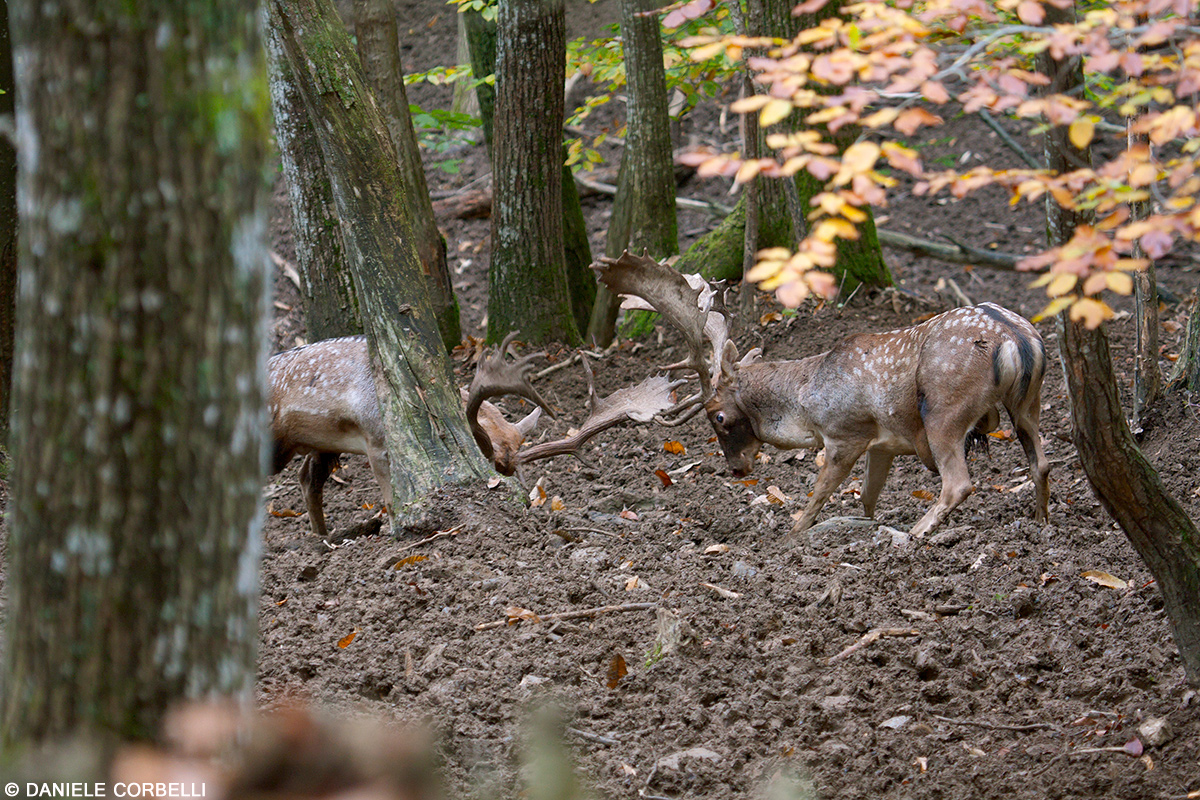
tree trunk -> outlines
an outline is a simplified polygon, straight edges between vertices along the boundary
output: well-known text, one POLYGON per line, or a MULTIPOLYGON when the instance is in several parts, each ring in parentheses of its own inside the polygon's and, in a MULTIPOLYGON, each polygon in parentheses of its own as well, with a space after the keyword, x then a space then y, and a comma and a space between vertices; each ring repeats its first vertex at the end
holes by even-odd
POLYGON ((511 330, 521 330, 523 339, 532 342, 561 341, 572 345, 580 342, 565 273, 562 184, 562 155, 563 83, 565 68, 565 28, 563 0, 501 0, 498 15, 498 39, 493 154, 492 258, 489 273, 489 340, 498 342, 511 330))
POLYGON ((578 331, 586 331, 593 309, 598 289, 598 282, 591 268, 592 257, 586 222, 572 169, 566 165, 567 149, 563 144, 560 153, 563 212, 565 272, 573 317, 578 331))
MULTIPOLYGON (((747 199, 743 193, 732 212, 714 229, 692 245, 681 257, 676 265, 679 271, 686 273, 696 272, 709 280, 741 281, 747 199)), ((794 247, 796 243, 784 193, 780 180, 760 179, 758 237, 759 247, 794 247)))
MULTIPOLYGON (((1107 337, 1102 327, 1089 332, 1081 323, 1072 323, 1063 311, 1058 318, 1060 348, 1071 406, 1073 439, 1089 482, 1103 506, 1120 525, 1156 580, 1189 683, 1200 682, 1200 534, 1179 503, 1169 494, 1156 473, 1136 445, 1118 401, 1107 337)), ((1090 152, 1073 148, 1065 126, 1054 126, 1045 134, 1047 168, 1059 173, 1090 165, 1090 152)), ((1078 61, 1055 61, 1048 52, 1039 57, 1039 67, 1050 79, 1047 93, 1069 92, 1082 85, 1082 71, 1078 61)), ((1078 225, 1090 221, 1090 213, 1064 209, 1048 199, 1048 232, 1051 246, 1067 243, 1078 225)), ((1075 9, 1060 10, 1046 5, 1047 24, 1072 20, 1075 9)))
MULTIPOLYGON (((473 80, 477 82, 495 73, 497 48, 497 23, 484 18, 480 11, 462 11, 461 14, 464 22, 473 80)), ((490 158, 493 145, 493 121, 496 89, 494 85, 478 82, 475 91, 478 102, 485 144, 490 158)))
POLYGON ((1168 382, 1168 389, 1173 390, 1182 389, 1200 398, 1200 313, 1200 304, 1193 298, 1185 332, 1184 343, 1178 360, 1168 382))
POLYGON ((265 159, 270 120, 254 9, 230 0, 211 0, 200 15, 185 4, 139 4, 100 0, 88 4, 19 3, 11 13, 14 50, 23 54, 17 94, 22 218, 12 441, 14 467, 10 498, 9 583, 0 740, 6 743, 70 736, 142 738, 155 733, 167 704, 186 698, 249 694, 255 672, 257 581, 266 423, 264 390, 267 294, 265 159))
POLYGON ((277 140, 291 207, 293 241, 298 261, 308 338, 313 341, 363 333, 363 323, 346 256, 323 155, 302 97, 299 93, 276 26, 264 24, 270 88, 277 140))
MULTIPOLYGON (((1160 396, 1162 387, 1162 375, 1159 365, 1158 295, 1154 263, 1150 260, 1145 270, 1134 273, 1135 296, 1136 348, 1134 364, 1134 408, 1132 418, 1134 428, 1140 430, 1146 411, 1160 396)), ((1139 146, 1150 147, 1148 135, 1133 132, 1135 120, 1131 117, 1127 121, 1127 148, 1132 149, 1139 146)), ((1144 201, 1131 203, 1131 220, 1145 219, 1149 212, 1149 204, 1144 201)), ((1132 243, 1131 257, 1136 259, 1145 256, 1139 239, 1132 243)))
MULTIPOLYGON (((0 137, 0 447, 7 447, 13 365, 13 339, 14 335, 17 269, 17 241, 18 219, 16 205, 17 160, 15 150, 6 137, 0 137)), ((14 89, 12 52, 9 38, 7 0, 0 0, 0 116, 12 117, 14 109, 14 89)))
POLYGON ((268 4, 269 22, 279 27, 287 56, 320 142, 366 327, 391 464, 398 466, 391 470, 394 499, 393 518, 402 525, 423 523, 428 495, 435 487, 478 479, 491 473, 466 424, 461 400, 452 382, 449 360, 441 339, 413 243, 412 223, 399 199, 404 193, 387 130, 365 83, 352 43, 330 0, 273 0, 268 4))
MULTIPOLYGON (((843 295, 854 290, 861 284, 871 287, 892 286, 892 278, 883 258, 871 207, 865 207, 866 219, 856 225, 859 235, 858 240, 838 239, 836 265, 832 272, 837 277, 843 295)), ((818 180, 804 169, 795 176, 801 207, 806 212, 812 208, 812 198, 825 189, 824 182, 818 180)), ((819 26, 823 20, 837 17, 845 0, 832 0, 815 13, 798 15, 797 31, 819 26)), ((795 24, 790 21, 792 3, 788 0, 762 0, 767 6, 768 24, 776 27, 795 24)), ((855 142, 861 131, 857 126, 844 126, 832 135, 821 125, 825 141, 833 143, 838 149, 839 155, 855 142)), ((814 83, 814 90, 835 93, 842 91, 837 87, 823 87, 814 83)))
POLYGON ((406 95, 394 7, 386 0, 354 0, 357 47, 368 83, 373 89, 395 150, 403 193, 401 200, 407 207, 406 214, 413 222, 416 249, 423 275, 427 276, 431 300, 445 347, 450 351, 462 341, 459 323, 459 310, 447 264, 445 239, 437 228, 423 165, 406 95))
MULTIPOLYGON (((626 248, 639 255, 645 250, 657 260, 678 254, 674 167, 660 25, 658 15, 639 16, 640 12, 651 11, 660 6, 653 0, 621 0, 621 33, 627 76, 628 111, 626 140, 618 177, 616 195, 606 243, 606 255, 617 259, 626 248)), ((586 337, 598 346, 606 347, 613 339, 620 302, 602 286, 598 291, 586 337)))

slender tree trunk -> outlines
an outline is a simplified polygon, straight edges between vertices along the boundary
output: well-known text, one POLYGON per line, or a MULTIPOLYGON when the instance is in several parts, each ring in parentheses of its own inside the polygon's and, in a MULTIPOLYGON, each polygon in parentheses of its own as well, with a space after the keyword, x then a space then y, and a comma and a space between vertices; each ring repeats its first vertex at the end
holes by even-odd
POLYGON ((213 0, 197 15, 185 4, 129 4, 115 0, 86 3, 14 3, 11 16, 14 51, 19 57, 18 120, 22 219, 12 449, 7 627, 0 715, 0 742, 9 743, 75 735, 134 738, 151 736, 167 704, 187 698, 248 694, 254 677, 261 515, 259 499, 266 455, 264 390, 267 295, 265 159, 270 120, 255 11, 244 3, 213 0))
MULTIPOLYGON (((13 342, 15 323, 17 268, 17 239, 18 221, 16 205, 17 160, 15 150, 5 136, 0 138, 0 447, 7 446, 13 364, 13 342)), ((7 4, 6 0, 0 0, 0 95, 0 116, 11 117, 14 111, 14 92, 12 50, 9 36, 7 4)))
POLYGON ((292 233, 299 269, 308 337, 312 341, 363 333, 363 323, 346 256, 331 187, 322 152, 302 97, 298 90, 276 26, 263 24, 268 59, 271 95, 277 141, 292 212, 292 233))
POLYGON ((321 144, 357 294, 362 305, 391 465, 394 501, 393 518, 403 525, 423 523, 428 495, 435 487, 474 480, 492 473, 469 432, 458 392, 451 380, 451 370, 413 244, 412 224, 400 199, 404 191, 384 121, 373 102, 348 34, 329 0, 269 0, 269 23, 278 26, 288 59, 321 144))
POLYGON ((555 340, 573 344, 580 342, 565 273, 562 186, 562 131, 565 58, 565 28, 563 0, 501 0, 499 9, 493 154, 492 258, 489 274, 489 340, 500 341, 510 330, 520 330, 527 341, 540 342, 555 340))
MULTIPOLYGON (((1134 406, 1132 422, 1135 429, 1140 429, 1146 410, 1158 399, 1162 389, 1162 375, 1159 364, 1158 296, 1154 264, 1151 260, 1145 269, 1134 275, 1136 317, 1136 348, 1134 367, 1134 406)), ((1127 122, 1128 131, 1127 148, 1150 147, 1149 140, 1145 134, 1138 134, 1133 131, 1134 120, 1130 118, 1127 122)), ((1148 203, 1143 201, 1131 203, 1131 218, 1135 220, 1145 219, 1149 211, 1148 203)), ((1145 255, 1138 240, 1134 240, 1131 257, 1140 258, 1145 255)))
MULTIPOLYGON (((495 73, 497 48, 497 22, 485 19, 480 11, 462 11, 460 16, 463 20, 473 78, 478 81, 495 73)), ((495 100, 495 85, 479 82, 475 90, 478 102, 485 143, 490 157, 492 152, 493 140, 493 123, 495 100)))
MULTIPOLYGON (((1188 680, 1193 684, 1200 683, 1200 533, 1177 501, 1166 490, 1156 472, 1137 447, 1118 401, 1107 337, 1102 327, 1089 331, 1082 324, 1071 322, 1064 311, 1058 318, 1060 348, 1072 411, 1072 433, 1085 473, 1100 502, 1121 527, 1156 579, 1188 680)), ((1048 169, 1063 172, 1090 165, 1090 152, 1073 148, 1065 126, 1054 126, 1046 134, 1045 143, 1048 169)), ((1067 92, 1082 84, 1082 72, 1079 61, 1055 61, 1047 52, 1039 58, 1039 67, 1050 79, 1047 93, 1067 92)), ((1078 225, 1090 221, 1090 213, 1063 209, 1051 200, 1047 204, 1050 245, 1068 242, 1078 225)), ((1064 22, 1073 18, 1074 9, 1059 10, 1047 4, 1047 23, 1064 22)))
MULTIPOLYGON (((638 16, 659 6, 654 0, 621 0, 621 32, 627 76, 628 115, 626 141, 618 176, 617 189, 606 245, 606 255, 615 259, 627 248, 638 255, 645 251, 658 260, 678 254, 678 237, 675 204, 675 179, 660 24, 658 16, 638 16)), ((588 328, 588 339, 599 346, 608 346, 614 335, 619 302, 604 286, 599 288, 588 328)))
POLYGON ((356 42, 367 80, 372 87, 387 126, 399 165, 401 184, 405 190, 401 200, 407 207, 406 215, 412 219, 417 253, 422 271, 429 283, 431 300, 447 351, 460 344, 459 310, 447 264, 445 239, 437 228, 423 165, 406 95, 394 7, 386 0, 355 0, 356 42))

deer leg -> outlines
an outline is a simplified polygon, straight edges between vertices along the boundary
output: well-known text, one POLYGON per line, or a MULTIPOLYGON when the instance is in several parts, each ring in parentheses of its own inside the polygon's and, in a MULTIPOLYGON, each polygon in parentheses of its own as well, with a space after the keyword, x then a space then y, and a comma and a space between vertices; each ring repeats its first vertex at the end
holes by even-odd
POLYGON ((949 513, 966 499, 973 489, 964 451, 965 432, 951 440, 931 441, 931 447, 938 466, 942 484, 940 496, 935 504, 918 522, 910 531, 912 538, 920 538, 938 527, 949 513))
POLYGON ((390 463, 388 454, 382 443, 369 442, 367 446, 367 459, 381 491, 383 507, 380 513, 386 514, 385 525, 390 531, 390 521, 392 509, 392 487, 390 475, 390 463))
POLYGON ((1035 400, 1023 414, 1020 410, 1015 414, 1010 410, 1010 415, 1018 438, 1024 450, 1030 466, 1030 476, 1035 486, 1035 506, 1034 515, 1036 523, 1044 523, 1048 521, 1048 480, 1050 467, 1044 452, 1038 430, 1039 409, 1038 404, 1039 400, 1035 400))
POLYGON ((809 503, 801 517, 792 528, 791 533, 795 534, 810 528, 823 505, 838 486, 847 478, 856 462, 866 450, 868 442, 858 442, 837 446, 826 440, 826 461, 820 471, 809 503))
POLYGON ((304 457, 299 472, 299 481, 308 513, 312 533, 323 540, 329 538, 323 509, 323 488, 329 476, 338 462, 338 453, 311 452, 304 457))
POLYGON ((894 459, 894 455, 879 451, 867 451, 866 474, 861 499, 866 516, 874 518, 876 503, 885 483, 894 459))

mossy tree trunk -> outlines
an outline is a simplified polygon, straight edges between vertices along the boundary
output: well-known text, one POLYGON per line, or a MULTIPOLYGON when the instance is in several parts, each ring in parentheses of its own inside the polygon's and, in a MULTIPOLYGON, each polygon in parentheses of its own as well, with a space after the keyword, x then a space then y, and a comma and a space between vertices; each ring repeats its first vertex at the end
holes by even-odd
MULTIPOLYGON (((860 284, 869 287, 884 287, 892 285, 892 278, 884 260, 878 239, 872 209, 865 207, 867 218, 856 225, 859 235, 858 240, 837 239, 837 263, 832 272, 838 278, 843 296, 857 288, 860 284)), ((837 17, 845 0, 832 0, 816 12, 793 17, 791 0, 749 0, 763 3, 770 35, 783 35, 791 39, 799 31, 818 26, 823 20, 837 17)), ((801 207, 806 214, 812 207, 812 198, 824 190, 824 182, 819 181, 803 169, 795 176, 801 207)), ((826 140, 832 142, 841 154, 854 143, 861 131, 855 126, 844 126, 832 135, 821 126, 826 140)), ((842 90, 838 87, 829 87, 825 90, 836 94, 842 90)), ((815 81, 813 85, 818 92, 823 90, 815 81)))
MULTIPOLYGON (((1121 527, 1156 580, 1189 683, 1200 684, 1200 533, 1181 505, 1169 494, 1156 472, 1136 445, 1118 398, 1106 333, 1102 327, 1089 331, 1080 323, 1071 322, 1064 311, 1058 317, 1060 353, 1064 366, 1072 415, 1072 437, 1088 480, 1101 503, 1121 527)), ((1047 168, 1060 173, 1091 165, 1090 152, 1072 146, 1065 125, 1049 129, 1045 141, 1047 168)), ((1050 78, 1047 93, 1069 93, 1083 85, 1083 75, 1077 60, 1056 61, 1047 53, 1039 57, 1039 68, 1050 78)), ((1048 200, 1048 237, 1052 246, 1070 241, 1077 226, 1092 221, 1090 212, 1071 211, 1048 200)), ((1069 22, 1074 16, 1074 8, 1062 10, 1047 5, 1047 23, 1069 22)))
POLYGON ((431 300, 445 346, 449 350, 461 343, 459 310, 447 264, 446 243, 437 226, 405 89, 394 7, 386 0, 354 0, 356 43, 367 80, 373 89, 394 147, 399 167, 401 184, 406 189, 401 201, 407 206, 406 215, 413 220, 416 249, 422 271, 429 283, 431 300))
POLYGON ((405 191, 385 124, 370 96, 354 47, 330 0, 269 0, 269 24, 278 26, 288 60, 320 142, 366 327, 392 469, 394 499, 393 518, 402 525, 423 523, 429 492, 439 486, 470 481, 492 473, 469 432, 459 394, 451 379, 451 370, 413 242, 412 222, 401 199, 405 191))
POLYGON ((266 460, 264 391, 268 260, 265 246, 269 101, 254 8, 231 0, 211 0, 198 15, 186 4, 97 0, 91 3, 14 3, 10 19, 14 51, 22 56, 17 86, 21 217, 8 554, 8 602, 0 706, 0 741, 9 744, 62 737, 145 738, 155 734, 168 703, 223 695, 248 697, 254 678, 261 518, 260 495, 266 460))
MULTIPOLYGON (((13 363, 13 341, 15 325, 17 270, 17 241, 18 221, 16 203, 17 160, 12 143, 5 137, 0 137, 0 447, 7 447, 13 363)), ((9 37, 7 4, 6 0, 0 0, 0 116, 12 116, 14 109, 14 89, 12 51, 9 37)))
POLYGON ((580 342, 567 282, 564 245, 562 155, 563 84, 565 71, 565 25, 563 0, 501 0, 499 7, 495 105, 493 124, 493 202, 488 312, 490 341, 499 341, 511 330, 521 330, 523 339, 533 342, 560 341, 573 345, 580 342))
MULTIPOLYGON (((621 0, 621 33, 627 76, 627 133, 606 244, 606 255, 616 259, 626 248, 639 255, 644 251, 659 260, 678 254, 678 236, 675 203, 675 181, 660 24, 657 15, 640 16, 641 12, 650 11, 660 6, 653 0, 621 0)), ((586 337, 598 346, 607 346, 614 337, 619 301, 603 286, 599 288, 586 337)))
POLYGON ((308 337, 312 341, 364 333, 363 325, 351 274, 346 259, 340 227, 322 152, 305 105, 291 72, 277 27, 263 24, 276 137, 291 207, 293 240, 298 264, 308 337))

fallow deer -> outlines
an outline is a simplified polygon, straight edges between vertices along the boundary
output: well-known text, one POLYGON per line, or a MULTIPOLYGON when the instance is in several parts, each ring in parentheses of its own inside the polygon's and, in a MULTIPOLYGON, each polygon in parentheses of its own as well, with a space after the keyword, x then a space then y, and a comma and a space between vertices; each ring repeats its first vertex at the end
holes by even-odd
MULTIPOLYGON (((298 476, 313 533, 325 540, 328 535, 323 508, 323 488, 341 453, 365 454, 388 507, 391 502, 390 468, 366 341, 360 336, 321 341, 277 354, 269 360, 269 408, 274 445, 273 474, 282 470, 296 454, 305 456, 298 476)), ((671 392, 685 381, 656 376, 601 399, 595 394, 589 363, 583 360, 592 412, 576 433, 561 440, 544 442, 525 449, 519 448, 532 431, 543 409, 553 418, 551 407, 530 383, 531 362, 543 354, 537 352, 509 362, 505 356, 516 332, 509 334, 495 352, 480 361, 470 389, 461 390, 470 429, 481 450, 501 475, 513 475, 522 464, 566 454, 578 454, 579 447, 593 436, 624 421, 646 422, 672 406, 671 392), (487 398, 513 393, 530 399, 539 407, 514 425, 487 398)))
POLYGON ((1021 316, 991 303, 952 310, 909 328, 884 333, 851 335, 824 353, 796 361, 754 363, 755 352, 739 362, 735 345, 721 337, 714 340, 714 368, 710 378, 696 332, 712 322, 702 291, 666 274, 653 259, 625 254, 618 260, 604 259, 592 266, 615 293, 639 296, 684 332, 691 354, 688 365, 700 371, 702 402, 734 476, 748 475, 763 442, 785 449, 825 447, 826 455, 809 502, 793 528, 793 534, 811 527, 823 505, 865 452, 868 458, 861 498, 867 515, 872 516, 895 455, 916 454, 925 466, 941 476, 942 488, 937 502, 911 529, 916 538, 934 530, 973 490, 966 460, 967 441, 995 429, 999 422, 998 405, 1006 408, 1027 457, 1035 490, 1035 520, 1045 522, 1048 516, 1048 465, 1039 436, 1040 390, 1046 367, 1045 347, 1037 331, 1021 316), (663 305, 663 296, 676 298, 663 305))

